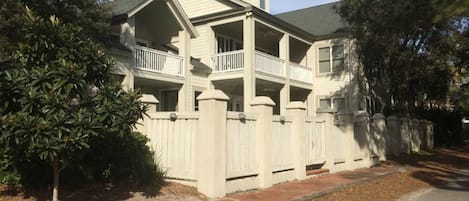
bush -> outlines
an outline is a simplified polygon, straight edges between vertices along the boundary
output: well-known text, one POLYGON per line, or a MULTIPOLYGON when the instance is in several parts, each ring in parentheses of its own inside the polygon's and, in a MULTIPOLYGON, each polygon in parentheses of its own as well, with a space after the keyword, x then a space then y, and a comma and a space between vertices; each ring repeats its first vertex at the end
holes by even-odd
MULTIPOLYGON (((137 132, 122 135, 110 134, 105 134, 104 137, 94 139, 89 150, 84 155, 77 158, 62 171, 60 179, 63 185, 80 187, 93 182, 128 182, 139 185, 152 185, 161 186, 163 183, 164 172, 157 166, 154 160, 154 152, 147 146, 148 138, 137 132)), ((4 154, 0 161, 0 183, 11 186, 23 185, 28 186, 46 186, 52 184, 51 177, 51 172, 48 164, 38 159, 33 159, 15 160, 15 164, 5 156, 4 154)), ((6 151, 4 148, 0 151, 6 151)))

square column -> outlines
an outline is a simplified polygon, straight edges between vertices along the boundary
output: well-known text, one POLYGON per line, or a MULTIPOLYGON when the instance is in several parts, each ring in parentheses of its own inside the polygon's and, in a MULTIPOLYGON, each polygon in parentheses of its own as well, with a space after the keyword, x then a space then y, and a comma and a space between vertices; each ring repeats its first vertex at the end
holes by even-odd
POLYGON ((284 115, 286 113, 286 109, 288 105, 290 102, 290 71, 289 67, 290 59, 290 49, 289 51, 290 43, 290 35, 285 33, 281 39, 280 38, 279 47, 279 55, 281 60, 282 58, 285 62, 285 67, 284 65, 285 71, 286 81, 284 86, 283 87, 280 91, 280 114, 284 115))
POLYGON ((131 16, 126 23, 121 24, 120 43, 132 50, 132 56, 130 57, 129 64, 126 69, 126 70, 123 81, 122 82, 122 88, 125 90, 133 90, 134 88, 134 69, 136 64, 135 63, 134 55, 136 42, 135 35, 135 18, 131 16))
POLYGON ((199 104, 199 118, 196 143, 196 164, 197 186, 198 191, 206 195, 211 198, 222 197, 226 195, 226 128, 227 106, 228 96, 219 90, 207 90, 197 97, 199 104))
POLYGON ((305 126, 306 114, 306 105, 302 102, 295 101, 297 102, 291 102, 286 109, 288 115, 292 117, 291 133, 292 135, 292 149, 294 165, 295 177, 296 179, 301 180, 306 178, 306 148, 305 144, 306 140, 306 130, 305 126))
POLYGON ((255 65, 255 55, 254 57, 255 49, 255 22, 251 12, 247 13, 243 22, 243 36, 244 58, 244 73, 243 82, 244 112, 251 112, 251 100, 255 99, 256 93, 256 88, 255 65))
POLYGON ((194 104, 192 102, 193 96, 192 98, 191 83, 191 79, 190 48, 190 41, 191 37, 189 32, 186 30, 182 30, 184 31, 179 31, 179 43, 178 41, 179 54, 183 59, 184 82, 178 92, 178 106, 177 108, 178 112, 189 112, 194 110, 193 108, 194 104))

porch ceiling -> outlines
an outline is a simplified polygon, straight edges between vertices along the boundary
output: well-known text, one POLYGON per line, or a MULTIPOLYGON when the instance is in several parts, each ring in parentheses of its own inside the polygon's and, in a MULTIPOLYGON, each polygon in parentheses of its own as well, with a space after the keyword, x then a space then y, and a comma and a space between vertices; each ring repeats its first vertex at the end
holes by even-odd
POLYGON ((136 88, 144 88, 148 90, 154 90, 167 89, 171 89, 180 88, 181 86, 181 84, 169 82, 162 81, 158 80, 135 77, 135 84, 136 88))
POLYGON ((152 41, 158 44, 156 45, 165 44, 171 42, 171 36, 178 36, 178 31, 182 30, 182 28, 179 24, 177 20, 169 9, 166 3, 160 1, 154 1, 149 5, 135 15, 136 31, 136 37, 152 41))

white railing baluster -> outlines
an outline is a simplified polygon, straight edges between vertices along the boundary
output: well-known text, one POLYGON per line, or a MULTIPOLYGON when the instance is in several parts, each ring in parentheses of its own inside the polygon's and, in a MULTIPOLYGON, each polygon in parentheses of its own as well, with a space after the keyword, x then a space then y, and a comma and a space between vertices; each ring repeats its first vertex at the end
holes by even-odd
POLYGON ((255 54, 255 69, 262 72, 278 76, 285 77, 285 61, 277 57, 258 51, 256 51, 255 54))
POLYGON ((134 55, 136 68, 138 69, 166 74, 182 77, 184 77, 184 68, 183 57, 154 49, 140 46, 135 46, 135 51, 134 55))
POLYGON ((212 68, 214 73, 222 72, 226 72, 242 70, 244 66, 243 67, 244 55, 244 51, 242 50, 236 50, 238 51, 233 51, 216 54, 212 56, 212 68))

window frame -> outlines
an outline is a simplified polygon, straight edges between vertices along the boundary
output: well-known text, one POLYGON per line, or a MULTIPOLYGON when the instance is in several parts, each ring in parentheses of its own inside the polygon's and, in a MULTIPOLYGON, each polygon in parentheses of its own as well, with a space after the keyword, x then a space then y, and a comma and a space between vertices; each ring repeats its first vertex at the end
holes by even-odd
POLYGON ((347 98, 344 96, 318 96, 317 99, 317 109, 321 108, 321 100, 329 100, 330 106, 329 108, 336 112, 346 112, 348 109, 347 102, 347 98), (344 103, 343 111, 339 111, 334 105, 335 105, 335 99, 343 99, 343 105, 344 103))
POLYGON ((317 49, 317 72, 317 76, 326 76, 332 74, 335 67, 334 62, 340 60, 342 61, 342 70, 346 69, 345 68, 345 46, 344 44, 340 44, 334 45, 335 44, 332 44, 324 46, 319 46, 317 49), (320 56, 320 50, 326 48, 330 49, 329 50, 329 57, 326 61, 326 59, 321 59, 320 56), (329 71, 327 72, 321 72, 320 67, 321 62, 325 62, 328 61, 329 63, 329 71), (338 47, 342 47, 342 51, 339 57, 335 57, 334 52, 338 47))

